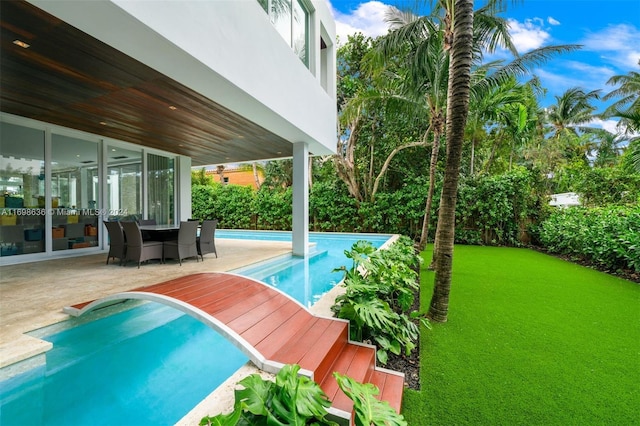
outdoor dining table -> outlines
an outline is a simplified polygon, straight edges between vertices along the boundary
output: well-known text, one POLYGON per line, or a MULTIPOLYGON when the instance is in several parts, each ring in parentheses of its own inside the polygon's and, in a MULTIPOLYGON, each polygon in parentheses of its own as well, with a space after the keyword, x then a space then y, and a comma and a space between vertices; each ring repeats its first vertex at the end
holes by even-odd
POLYGON ((167 224, 158 224, 156 225, 140 225, 139 227, 142 233, 145 240, 163 241, 176 240, 178 237, 178 233, 181 225, 167 224))

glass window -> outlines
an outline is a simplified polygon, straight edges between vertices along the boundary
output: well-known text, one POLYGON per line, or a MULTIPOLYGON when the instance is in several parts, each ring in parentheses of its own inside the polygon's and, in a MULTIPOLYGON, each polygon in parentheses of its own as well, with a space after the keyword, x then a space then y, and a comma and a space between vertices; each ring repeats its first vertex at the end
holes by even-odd
POLYGON ((291 12, 291 0, 271 0, 271 20, 274 26, 287 43, 291 46, 291 35, 292 31, 291 20, 292 13, 291 12))
POLYGON ((309 65, 309 41, 308 39, 309 27, 308 11, 303 5, 302 0, 257 0, 260 4, 269 15, 272 23, 279 33, 293 50, 303 63, 308 67, 309 65))
POLYGON ((98 159, 98 143, 58 134, 52 134, 51 186, 53 210, 52 223, 53 250, 81 249, 98 245, 98 202, 99 198, 98 159))
POLYGON ((148 207, 148 219, 155 219, 157 224, 174 224, 174 159, 168 157, 152 154, 148 154, 147 161, 147 169, 148 207))
POLYGON ((45 138, 44 131, 33 129, 4 122, 0 123, 0 256, 7 256, 43 252, 45 248, 45 224, 44 205, 45 177, 44 154, 45 138))
POLYGON ((131 217, 142 218, 143 211, 142 194, 142 154, 141 150, 136 150, 126 149, 119 146, 111 145, 107 147, 107 160, 108 164, 107 179, 107 208, 110 214, 109 219, 113 220, 131 218, 131 217))
POLYGON ((299 0, 293 0, 292 31, 292 47, 295 52, 303 63, 308 67, 308 48, 307 50, 308 42, 308 16, 307 12, 299 0))

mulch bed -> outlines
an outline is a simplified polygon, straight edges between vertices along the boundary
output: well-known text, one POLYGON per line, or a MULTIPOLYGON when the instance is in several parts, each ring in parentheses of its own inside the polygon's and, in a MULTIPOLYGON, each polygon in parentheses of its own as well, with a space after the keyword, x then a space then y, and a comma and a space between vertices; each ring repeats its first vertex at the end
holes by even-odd
POLYGON ((404 373, 405 375, 405 387, 414 390, 420 390, 420 359, 419 344, 416 347, 409 356, 390 354, 388 360, 387 364, 381 367, 404 373))
MULTIPOLYGON (((420 390, 420 338, 415 342, 416 346, 408 357, 403 354, 397 355, 389 352, 387 365, 379 365, 382 367, 404 373, 405 377, 405 388, 416 390, 420 390)), ((420 291, 416 290, 414 293, 414 302, 410 310, 411 311, 420 311, 420 291)), ((419 267, 414 269, 418 273, 417 282, 419 287, 420 281, 419 272, 419 267)))

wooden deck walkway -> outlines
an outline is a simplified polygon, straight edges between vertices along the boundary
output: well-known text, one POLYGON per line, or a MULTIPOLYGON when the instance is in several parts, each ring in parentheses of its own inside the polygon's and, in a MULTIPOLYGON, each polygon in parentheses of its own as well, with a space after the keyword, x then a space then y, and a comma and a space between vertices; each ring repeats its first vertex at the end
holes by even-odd
POLYGON ((379 398, 388 402, 400 413, 404 383, 404 374, 375 367, 375 347, 348 340, 348 322, 344 320, 314 316, 301 304, 284 293, 259 281, 229 273, 199 273, 144 287, 64 308, 65 313, 78 316, 102 306, 126 299, 137 299, 153 301, 174 307, 200 320, 220 333, 246 354, 257 367, 265 371, 277 373, 284 364, 299 364, 302 372, 319 384, 332 402, 330 413, 340 418, 351 419, 353 407, 351 400, 339 389, 332 373, 337 371, 363 383, 374 383, 380 390, 379 398))

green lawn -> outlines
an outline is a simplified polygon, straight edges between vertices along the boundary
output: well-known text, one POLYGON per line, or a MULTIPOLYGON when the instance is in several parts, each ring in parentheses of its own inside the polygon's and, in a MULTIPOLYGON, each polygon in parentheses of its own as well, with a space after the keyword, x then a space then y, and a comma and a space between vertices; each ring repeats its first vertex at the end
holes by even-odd
MULTIPOLYGON (((403 414, 411 425, 640 425, 640 285, 526 249, 467 246, 456 246, 448 322, 421 333, 421 391, 405 391, 403 414)), ((426 311, 431 297, 433 273, 425 269, 432 253, 425 251, 422 274, 422 306, 426 311)))

